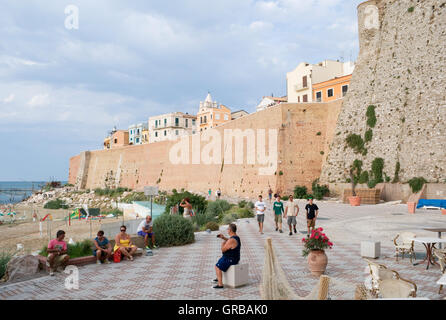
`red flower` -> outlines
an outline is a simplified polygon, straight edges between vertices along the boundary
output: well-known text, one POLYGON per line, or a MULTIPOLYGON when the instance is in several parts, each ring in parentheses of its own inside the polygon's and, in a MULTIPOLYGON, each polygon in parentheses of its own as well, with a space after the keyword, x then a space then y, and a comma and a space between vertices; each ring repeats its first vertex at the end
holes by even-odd
POLYGON ((319 238, 318 234, 315 238, 315 239, 319 239, 319 238))

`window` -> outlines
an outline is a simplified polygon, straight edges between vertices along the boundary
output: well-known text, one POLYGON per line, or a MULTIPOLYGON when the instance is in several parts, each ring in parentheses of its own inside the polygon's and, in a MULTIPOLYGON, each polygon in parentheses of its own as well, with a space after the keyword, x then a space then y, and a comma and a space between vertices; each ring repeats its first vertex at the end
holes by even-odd
POLYGON ((185 126, 187 129, 188 125, 188 119, 185 119, 185 126))
POLYGON ((333 97, 334 94, 333 89, 328 89, 327 92, 327 96, 329 97, 333 97))
POLYGON ((194 119, 192 119, 192 126, 195 126, 196 122, 196 120, 194 119))
POLYGON ((207 123, 207 116, 204 116, 204 123, 207 123))
POLYGON ((218 113, 216 113, 215 118, 216 120, 220 120, 220 114, 218 113))
POLYGON ((140 129, 137 129, 136 134, 139 135, 140 133, 140 129))
POLYGON ((317 93, 316 91, 316 98, 317 102, 321 102, 322 100, 322 91, 318 91, 317 93))
POLYGON ((176 137, 177 136, 179 135, 179 131, 177 130, 175 130, 176 137))
POLYGON ((303 88, 307 88, 307 76, 303 76, 302 80, 303 88))
POLYGON ((118 139, 114 139, 114 143, 117 144, 118 143, 118 139))
POLYGON ((138 144, 139 142, 139 138, 136 138, 135 142, 138 144))
POLYGON ((155 132, 155 137, 158 137, 158 132, 155 132))
POLYGON ((342 88, 342 95, 343 97, 347 94, 348 90, 348 85, 343 85, 342 88))
POLYGON ((164 127, 168 126, 167 125, 167 119, 164 119, 164 127))
POLYGON ((155 120, 155 128, 159 127, 158 126, 158 120, 155 120))
POLYGON ((308 102, 308 95, 306 94, 307 95, 303 95, 303 102, 305 102, 303 103, 308 102))
POLYGON ((298 96, 298 103, 300 103, 300 96, 298 96))
POLYGON ((224 116, 224 120, 229 120, 228 114, 225 114, 224 116))
POLYGON ((213 115, 211 113, 210 117, 211 121, 213 119, 213 115))
POLYGON ((179 118, 175 118, 175 126, 179 126, 179 118))
POLYGON ((164 136, 168 135, 167 134, 167 131, 165 129, 164 131, 164 136))

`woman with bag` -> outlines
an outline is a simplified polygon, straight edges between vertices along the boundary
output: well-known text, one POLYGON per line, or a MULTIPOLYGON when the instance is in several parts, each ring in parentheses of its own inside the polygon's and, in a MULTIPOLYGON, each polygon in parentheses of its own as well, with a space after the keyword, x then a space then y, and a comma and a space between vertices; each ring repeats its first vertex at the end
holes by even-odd
POLYGON ((192 205, 190 204, 190 200, 189 198, 185 198, 181 201, 180 206, 184 209, 183 213, 183 217, 187 219, 190 219, 191 217, 192 209, 192 205))
POLYGON ((124 225, 120 227, 120 233, 115 237, 115 241, 114 252, 118 255, 120 254, 116 252, 118 251, 125 257, 129 260, 133 261, 133 255, 136 251, 137 250, 137 246, 133 245, 131 239, 131 238, 126 232, 126 225, 125 227, 124 225))

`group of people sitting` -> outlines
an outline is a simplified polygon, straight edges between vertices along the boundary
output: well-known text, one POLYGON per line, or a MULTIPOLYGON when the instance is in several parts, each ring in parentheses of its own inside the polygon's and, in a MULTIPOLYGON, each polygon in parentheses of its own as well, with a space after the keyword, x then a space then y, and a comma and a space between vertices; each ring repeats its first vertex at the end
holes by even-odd
MULTIPOLYGON (((120 231, 115 238, 115 243, 112 249, 110 241, 104 235, 104 231, 98 231, 97 236, 93 241, 92 253, 96 258, 96 263, 99 264, 104 263, 109 264, 113 254, 119 251, 124 258, 128 260, 133 261, 137 246, 133 243, 130 235, 126 233, 127 229, 125 225, 120 226, 120 231)), ((47 259, 47 265, 49 268, 51 277, 60 268, 64 269, 70 258, 68 254, 68 246, 65 240, 65 231, 59 230, 56 235, 56 238, 51 240, 47 247, 48 256, 47 259)), ((144 242, 146 249, 149 248, 149 239, 151 239, 152 248, 158 248, 155 244, 155 236, 153 230, 152 216, 148 216, 138 225, 137 234, 144 238, 144 242)))

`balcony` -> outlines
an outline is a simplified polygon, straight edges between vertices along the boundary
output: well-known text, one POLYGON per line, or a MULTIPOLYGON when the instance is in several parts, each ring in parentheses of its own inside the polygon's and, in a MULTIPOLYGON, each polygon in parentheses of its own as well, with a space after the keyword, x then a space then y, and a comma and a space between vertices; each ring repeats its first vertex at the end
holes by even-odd
POLYGON ((309 89, 308 84, 298 83, 298 84, 294 86, 295 91, 297 91, 297 92, 309 89))

